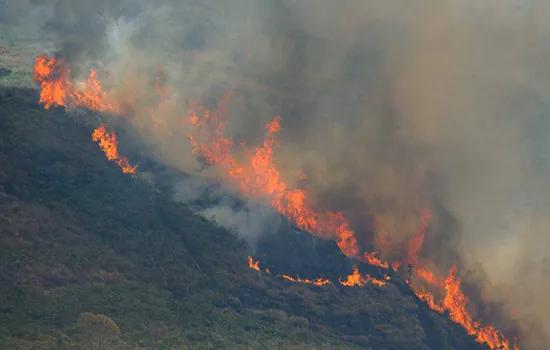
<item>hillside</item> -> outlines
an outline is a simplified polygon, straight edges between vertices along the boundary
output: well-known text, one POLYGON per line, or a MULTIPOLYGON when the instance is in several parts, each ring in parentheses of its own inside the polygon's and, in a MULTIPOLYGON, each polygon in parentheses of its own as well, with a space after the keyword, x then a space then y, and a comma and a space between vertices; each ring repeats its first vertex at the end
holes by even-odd
MULTIPOLYGON (((30 89, 5 88, 0 91, 0 348, 25 348, 82 348, 85 344, 92 346, 102 339, 112 348, 301 348, 434 349, 482 349, 461 328, 426 307, 397 279, 385 288, 368 285, 363 288, 350 288, 332 285, 320 287, 288 282, 249 269, 247 265, 247 247, 232 234, 195 215, 183 204, 172 201, 171 194, 122 173, 116 165, 108 162, 89 137, 94 119, 67 114, 61 109, 45 111, 37 104, 37 92, 30 89)), ((331 243, 289 230, 268 237, 259 245, 258 257, 278 272, 313 277, 319 271, 336 276, 343 270, 351 271, 351 262, 331 243)))

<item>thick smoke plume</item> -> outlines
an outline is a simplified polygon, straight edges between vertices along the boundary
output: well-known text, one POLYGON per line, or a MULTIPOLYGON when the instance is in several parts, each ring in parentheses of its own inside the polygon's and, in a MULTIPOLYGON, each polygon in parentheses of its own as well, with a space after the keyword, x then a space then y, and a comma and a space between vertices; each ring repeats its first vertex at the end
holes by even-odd
MULTIPOLYGON (((32 1, 32 7, 19 0, 7 0, 7 7, 23 26, 58 33, 58 54, 70 62, 75 76, 95 65, 106 70, 104 80, 120 93, 119 99, 135 95, 140 104, 127 107, 136 125, 151 118, 181 134, 182 138, 167 138, 164 132, 147 129, 142 135, 164 161, 188 173, 201 168, 193 156, 178 118, 186 113, 190 99, 211 105, 226 90, 232 91, 228 109, 228 136, 254 144, 262 136, 266 122, 277 115, 282 117, 281 147, 276 160, 290 180, 301 170, 308 176, 300 185, 307 187, 319 207, 343 211, 357 230, 361 244, 374 246, 387 256, 399 256, 415 230, 423 207, 436 210, 421 255, 444 269, 456 263, 472 271, 481 282, 483 300, 502 303, 510 319, 518 322, 529 349, 544 348, 550 339, 550 279, 545 278, 550 270, 548 223, 550 216, 550 142, 547 135, 550 125, 546 116, 549 94, 550 2, 541 0, 484 0, 413 1, 317 0, 149 1, 141 0, 97 1, 32 1), (159 103, 159 95, 172 97, 165 103, 159 103)), ((225 209, 217 213, 220 223, 235 226, 240 220, 230 220, 225 209)))

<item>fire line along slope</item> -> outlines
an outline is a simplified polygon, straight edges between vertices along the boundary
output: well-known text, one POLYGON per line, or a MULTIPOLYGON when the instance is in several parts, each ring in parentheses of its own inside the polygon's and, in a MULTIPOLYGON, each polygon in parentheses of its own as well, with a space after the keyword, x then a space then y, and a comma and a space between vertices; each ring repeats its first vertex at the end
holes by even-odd
MULTIPOLYGON (((194 214, 187 205, 173 201, 167 184, 152 185, 123 171, 117 163, 110 162, 90 135, 100 124, 101 116, 90 112, 68 113, 58 108, 44 110, 38 103, 38 92, 28 89, 1 89, 0 98, 0 349, 29 348, 36 346, 54 348, 81 347, 94 339, 105 337, 108 330, 85 325, 81 320, 110 320, 109 346, 113 348, 282 348, 451 349, 486 349, 466 333, 462 327, 430 309, 398 278, 391 279, 383 288, 371 283, 356 289, 338 284, 338 278, 353 273, 353 262, 342 254, 336 243, 320 239, 285 225, 279 231, 264 235, 253 255, 261 271, 248 268, 247 257, 251 254, 246 245, 233 234, 194 214), (332 283, 318 285, 298 282, 321 277, 332 283)), ((146 157, 147 150, 134 147, 132 129, 116 128, 118 147, 131 165, 139 164, 141 170, 151 172, 159 179, 172 171, 146 157)), ((377 275, 376 269, 359 263, 357 273, 377 275)))

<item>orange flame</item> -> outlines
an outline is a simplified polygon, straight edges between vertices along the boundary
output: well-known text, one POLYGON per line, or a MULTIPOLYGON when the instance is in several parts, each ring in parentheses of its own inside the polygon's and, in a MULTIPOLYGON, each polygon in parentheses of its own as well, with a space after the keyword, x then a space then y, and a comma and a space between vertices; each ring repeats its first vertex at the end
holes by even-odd
POLYGON ((392 261, 392 269, 396 272, 397 272, 402 264, 402 263, 398 261, 394 261, 393 263, 392 261))
POLYGON ((378 258, 378 252, 373 252, 371 253, 364 253, 363 257, 363 261, 364 261, 372 265, 386 269, 390 268, 388 263, 383 261, 378 258))
POLYGON ((67 109, 78 107, 83 107, 102 112, 116 112, 120 109, 117 104, 107 102, 107 94, 102 88, 99 82, 95 71, 91 70, 90 74, 86 83, 84 83, 82 89, 77 89, 70 81, 70 71, 68 66, 65 61, 52 58, 48 56, 40 56, 35 59, 34 74, 34 78, 40 85, 40 96, 39 103, 43 104, 45 109, 49 109, 53 106, 61 106, 67 109))
POLYGON ((327 285, 332 283, 330 280, 322 278, 317 278, 312 280, 308 279, 302 279, 298 276, 295 278, 294 278, 285 274, 276 276, 295 283, 311 284, 319 286, 322 286, 327 285))
POLYGON ((445 284, 444 281, 439 278, 431 271, 426 268, 420 267, 416 269, 416 275, 417 275, 423 279, 431 285, 435 285, 440 287, 444 287, 445 284))
POLYGON ((424 288, 419 289, 421 290, 415 291, 415 293, 418 298, 422 300, 427 303, 428 306, 432 309, 442 314, 445 310, 443 306, 435 301, 435 297, 424 289, 424 288))
MULTIPOLYGON (((233 141, 225 137, 225 124, 222 111, 211 113, 202 107, 197 114, 193 107, 190 120, 196 129, 195 135, 188 135, 193 149, 193 153, 210 164, 219 166, 230 181, 238 187, 243 195, 250 198, 266 198, 276 210, 299 228, 314 235, 334 239, 344 254, 351 257, 359 257, 359 250, 355 235, 342 213, 326 212, 317 212, 309 204, 309 199, 305 191, 298 189, 290 189, 274 162, 274 148, 279 145, 276 135, 280 128, 280 119, 276 118, 266 126, 266 137, 262 146, 252 150, 247 150, 248 156, 245 162, 241 164, 230 152, 235 148, 233 141)), ((381 266, 386 266, 377 259, 372 259, 373 263, 378 261, 381 266)))
MULTIPOLYGON (((477 342, 485 343, 493 349, 512 349, 509 340, 503 337, 497 329, 492 325, 481 327, 479 322, 474 322, 472 318, 466 309, 469 300, 462 292, 460 288, 461 281, 457 274, 457 268, 452 268, 448 277, 445 281, 446 296, 443 303, 444 308, 449 311, 449 316, 451 320, 463 326, 469 334, 475 337, 477 342)), ((517 349, 517 346, 513 345, 512 346, 517 349)))
POLYGON ((63 61, 59 61, 53 58, 46 56, 40 56, 35 59, 34 78, 40 85, 40 96, 39 103, 43 104, 45 109, 48 109, 55 105, 67 107, 68 94, 73 88, 69 81, 69 70, 67 66, 63 61))
POLYGON ((137 171, 137 166, 130 166, 128 159, 119 155, 118 148, 118 144, 115 132, 109 133, 106 130, 105 126, 103 124, 93 131, 92 138, 93 142, 98 142, 101 149, 105 154, 108 160, 114 162, 121 168, 124 173, 135 175, 137 171))
MULTIPOLYGON (((300 189, 290 189, 274 163, 274 148, 279 145, 276 134, 280 129, 280 119, 275 119, 266 126, 267 131, 263 146, 249 152, 248 163, 240 164, 232 154, 235 144, 225 136, 225 124, 222 113, 217 112, 212 114, 203 109, 202 116, 192 113, 192 121, 201 139, 189 136, 195 153, 212 165, 218 165, 233 183, 237 185, 243 195, 254 198, 263 197, 268 199, 276 210, 301 229, 317 236, 334 239, 344 254, 384 269, 389 269, 389 264, 379 259, 377 252, 360 254, 355 235, 342 213, 318 212, 309 205, 309 199, 306 192, 300 189)), ((426 209, 422 214, 420 226, 409 244, 408 259, 409 263, 416 263, 424 240, 424 232, 431 218, 431 212, 426 209)), ((368 275, 362 276, 355 266, 353 273, 340 281, 343 286, 363 286, 369 283, 383 287, 387 282, 368 275)), ((501 335, 490 332, 495 329, 492 325, 484 328, 477 328, 477 333, 472 333, 478 342, 483 342, 494 348, 492 344, 508 344, 506 339, 495 341, 501 335)), ((449 309, 447 303, 443 305, 436 302, 434 296, 421 289, 417 294, 419 298, 427 302, 428 306, 439 312, 449 309)), ((468 313, 462 308, 463 312, 451 319, 471 332, 470 323, 466 322, 468 313)), ((421 276, 429 282, 438 284, 434 274, 427 269, 419 268, 421 276)), ((394 263, 393 267, 396 271, 401 263, 394 263)), ((452 294, 447 293, 446 301, 452 294)))
MULTIPOLYGON (((469 300, 460 289, 461 280, 458 276, 456 267, 451 270, 448 277, 444 280, 440 279, 431 271, 425 267, 420 266, 416 268, 416 274, 430 285, 445 291, 445 297, 442 302, 437 302, 435 297, 422 287, 419 289, 412 287, 418 298, 422 300, 432 309, 440 313, 447 311, 449 312, 449 317, 452 321, 461 325, 472 336, 474 336, 477 342, 486 344, 492 349, 503 349, 507 350, 514 349, 520 350, 515 344, 511 344, 494 326, 490 325, 481 327, 479 322, 475 322, 467 309, 469 300)), ((409 264, 418 264, 418 258, 424 239, 424 232, 432 216, 430 210, 424 210, 421 217, 421 223, 416 233, 409 243, 407 260, 408 259, 409 264)))
POLYGON ((368 274, 364 275, 361 275, 358 270, 357 266, 353 265, 353 273, 347 276, 345 280, 339 279, 340 284, 350 287, 355 286, 363 287, 369 283, 371 283, 378 286, 382 286, 386 285, 386 282, 375 278, 368 274))
MULTIPOLYGON (((281 121, 278 117, 266 126, 266 137, 262 146, 252 150, 246 149, 247 156, 244 162, 240 162, 231 154, 236 147, 234 142, 225 136, 225 104, 230 96, 228 93, 220 102, 221 109, 213 113, 204 108, 191 104, 189 120, 195 128, 195 133, 188 136, 195 155, 212 165, 217 165, 225 175, 241 192, 246 197, 267 199, 276 210, 299 228, 317 236, 333 239, 345 255, 387 270, 390 264, 379 259, 377 252, 361 254, 354 232, 341 212, 317 211, 311 206, 309 197, 304 190, 289 188, 274 162, 274 149, 280 145, 277 136, 281 126, 281 121)), ((41 55, 35 62, 34 78, 40 85, 40 102, 47 110, 53 106, 61 106, 67 108, 83 107, 102 112, 122 112, 121 104, 113 102, 100 85, 96 72, 92 70, 87 80, 77 88, 70 81, 70 70, 65 61, 41 55)), ((449 311, 451 320, 462 325, 478 342, 487 344, 492 348, 511 349, 510 342, 493 326, 480 327, 479 323, 474 321, 466 309, 469 300, 460 289, 460 280, 455 269, 451 270, 449 277, 443 282, 426 268, 418 267, 417 274, 431 285, 444 289, 446 294, 442 303, 436 302, 434 296, 422 288, 414 291, 418 297, 426 302, 429 307, 439 312, 449 311)), ((98 142, 108 159, 115 162, 127 173, 136 174, 136 168, 129 165, 128 160, 118 154, 116 135, 107 133, 105 128, 102 124, 92 135, 94 141, 98 142)), ((431 217, 431 213, 426 209, 422 215, 420 227, 409 243, 407 262, 416 265, 424 239, 424 231, 431 217)), ((355 265, 352 274, 338 281, 345 286, 363 286, 369 283, 383 287, 386 283, 367 274, 362 276, 355 265)), ((278 277, 298 283, 306 283, 324 285, 331 282, 321 278, 310 280, 280 275, 278 277)), ((163 104, 170 91, 163 88, 157 78, 156 88, 163 104)), ((260 271, 259 262, 255 262, 248 256, 249 268, 260 271)), ((391 266, 396 272, 402 262, 394 262, 391 266)), ((387 281, 390 276, 383 276, 387 281)), ((515 344, 513 349, 519 349, 515 344)))
POLYGON ((417 230, 415 234, 409 242, 408 252, 408 256, 407 263, 415 265, 418 263, 418 257, 423 244, 424 238, 424 233, 432 217, 431 212, 426 208, 422 213, 420 221, 420 225, 417 230))
MULTIPOLYGON (((321 277, 314 279, 303 279, 298 276, 295 278, 285 274, 279 274, 281 275, 276 275, 276 277, 295 283, 310 284, 314 285, 321 286, 327 285, 333 283, 329 280, 321 277)), ((258 271, 262 271, 259 266, 259 261, 254 262, 253 258, 250 256, 248 256, 248 264, 251 269, 258 271)), ((269 268, 264 271, 268 274, 272 274, 269 268)))
MULTIPOLYGON (((40 85, 40 97, 39 102, 44 105, 45 110, 55 106, 61 106, 67 109, 78 107, 83 107, 102 112, 114 112, 118 110, 117 106, 113 104, 107 103, 107 95, 102 88, 97 78, 96 72, 92 69, 87 81, 81 90, 77 89, 69 80, 70 71, 67 65, 63 60, 59 60, 46 56, 40 56, 35 59, 34 78, 40 85)), ((121 168, 123 172, 135 175, 137 171, 137 167, 130 165, 127 158, 120 156, 118 150, 118 144, 115 133, 108 133, 104 125, 100 125, 92 134, 92 140, 99 143, 100 148, 105 154, 108 160, 116 163, 121 168)))
POLYGON ((248 264, 250 268, 255 270, 257 271, 261 271, 259 265, 259 261, 254 262, 253 258, 250 256, 248 256, 248 264))

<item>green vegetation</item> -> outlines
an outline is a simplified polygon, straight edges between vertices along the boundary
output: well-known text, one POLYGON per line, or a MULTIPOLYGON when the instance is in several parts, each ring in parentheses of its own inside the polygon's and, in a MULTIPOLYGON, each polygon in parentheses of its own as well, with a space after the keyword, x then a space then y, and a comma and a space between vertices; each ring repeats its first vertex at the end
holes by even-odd
POLYGON ((108 162, 89 136, 95 123, 92 114, 69 115, 61 110, 44 111, 37 103, 37 92, 32 90, 0 89, 0 349, 103 349, 107 348, 210 349, 216 348, 245 349, 369 348, 374 349, 480 349, 458 326, 422 306, 420 302, 393 285, 383 288, 369 286, 362 289, 297 285, 270 277, 249 269, 246 262, 247 248, 237 237, 194 214, 185 205, 170 200, 171 195, 122 173, 116 165, 108 162))

